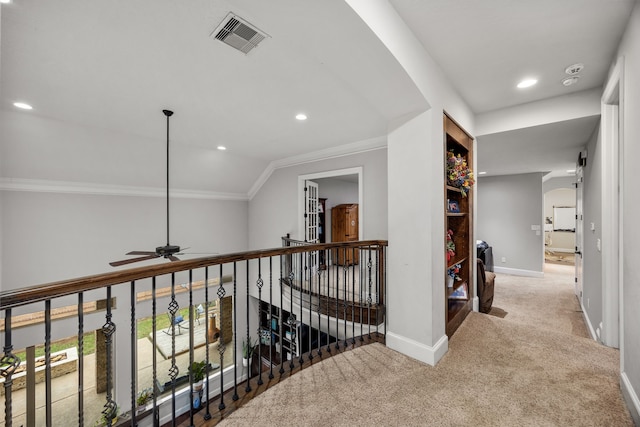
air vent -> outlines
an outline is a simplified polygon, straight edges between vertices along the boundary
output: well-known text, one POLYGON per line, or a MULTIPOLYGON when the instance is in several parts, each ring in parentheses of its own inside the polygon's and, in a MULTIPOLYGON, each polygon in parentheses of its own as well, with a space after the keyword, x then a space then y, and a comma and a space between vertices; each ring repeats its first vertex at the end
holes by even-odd
POLYGON ((269 36, 233 13, 229 13, 219 26, 213 32, 211 36, 240 51, 246 54, 254 48, 267 37, 269 36))

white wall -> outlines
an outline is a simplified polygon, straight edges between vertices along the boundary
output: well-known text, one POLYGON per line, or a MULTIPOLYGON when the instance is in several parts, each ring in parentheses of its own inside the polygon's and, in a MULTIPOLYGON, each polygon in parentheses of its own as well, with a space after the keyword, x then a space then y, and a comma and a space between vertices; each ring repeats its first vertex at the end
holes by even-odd
POLYGON ((636 220, 640 213, 640 199, 637 195, 637 161, 640 157, 640 122, 638 118, 640 114, 640 5, 637 1, 618 51, 620 56, 624 56, 623 99, 623 110, 622 114, 623 130, 623 198, 622 214, 624 218, 622 233, 623 237, 623 270, 622 274, 623 286, 622 304, 624 324, 623 337, 623 367, 622 384, 636 423, 640 425, 640 362, 640 309, 640 261, 640 247, 637 242, 637 236, 640 236, 640 222, 636 220))
POLYGON ((360 153, 280 168, 275 170, 249 203, 249 247, 253 249, 277 247, 281 246, 281 237, 289 233, 294 238, 301 238, 298 234, 298 176, 363 166, 363 208, 359 213, 364 226, 363 239, 387 239, 387 149, 379 149, 360 153))
POLYGON ((539 236, 531 226, 536 225, 543 229, 543 216, 542 172, 518 175, 492 176, 479 178, 477 186, 477 202, 476 237, 487 242, 493 249, 494 265, 495 271, 514 274, 542 276, 543 266, 543 251, 544 237, 542 231, 539 236))
POLYGON ((589 155, 586 165, 583 169, 583 211, 584 215, 583 228, 583 245, 582 250, 583 264, 583 288, 581 300, 586 319, 594 331, 603 319, 603 306, 602 253, 597 248, 597 240, 602 238, 602 154, 602 140, 599 125, 594 134, 588 143, 587 148, 589 155), (590 223, 594 223, 594 230, 590 229, 590 223))
POLYGON ((389 227, 389 254, 388 261, 389 293, 387 346, 433 365, 446 353, 448 340, 445 334, 444 257, 444 177, 443 110, 447 112, 473 135, 473 114, 453 88, 440 68, 407 27, 387 0, 346 0, 388 48, 415 83, 432 109, 400 120, 390 127, 388 142, 389 199, 388 203, 389 227))

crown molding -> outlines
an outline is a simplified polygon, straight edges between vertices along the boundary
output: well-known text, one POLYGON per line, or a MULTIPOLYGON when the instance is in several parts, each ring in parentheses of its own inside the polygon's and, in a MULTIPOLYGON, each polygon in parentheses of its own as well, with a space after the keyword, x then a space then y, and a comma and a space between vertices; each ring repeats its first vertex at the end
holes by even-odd
MULTIPOLYGON (((91 183, 86 183, 63 181, 39 180, 4 177, 0 179, 0 191, 36 192, 47 193, 75 194, 92 195, 121 196, 146 197, 166 197, 166 188, 125 186, 91 183)), ((245 201, 249 199, 246 194, 236 193, 228 193, 192 190, 174 189, 170 189, 169 192, 171 198, 245 201)))
POLYGON ((382 136, 326 149, 273 161, 268 165, 249 191, 247 199, 252 200, 274 171, 278 169, 335 158, 353 155, 376 150, 387 148, 387 140, 386 136, 382 136))

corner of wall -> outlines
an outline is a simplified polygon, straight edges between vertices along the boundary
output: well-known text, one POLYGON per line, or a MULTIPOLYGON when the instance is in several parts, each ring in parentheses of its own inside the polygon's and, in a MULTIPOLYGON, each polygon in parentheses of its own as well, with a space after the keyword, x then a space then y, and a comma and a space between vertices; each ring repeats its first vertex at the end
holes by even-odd
POLYGON ((409 356, 417 360, 421 361, 434 367, 438 362, 448 351, 448 337, 444 334, 433 346, 429 346, 409 338, 391 332, 386 333, 386 346, 394 350, 409 356))

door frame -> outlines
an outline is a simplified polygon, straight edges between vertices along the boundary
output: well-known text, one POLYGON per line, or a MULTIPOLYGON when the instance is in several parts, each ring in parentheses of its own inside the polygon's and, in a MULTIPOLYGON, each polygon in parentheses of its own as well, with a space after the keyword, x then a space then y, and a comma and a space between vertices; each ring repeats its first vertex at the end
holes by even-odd
POLYGON ((622 272, 623 246, 623 217, 623 211, 622 207, 623 199, 623 163, 622 159, 624 142, 622 133, 623 103, 623 80, 624 58, 620 57, 617 62, 607 82, 601 99, 602 117, 602 268, 603 297, 602 312, 603 325, 602 332, 602 341, 605 345, 620 348, 621 362, 621 371, 624 371, 623 344, 623 276, 622 272))
MULTIPOLYGON (((304 221, 305 205, 305 198, 304 191, 305 181, 324 178, 332 178, 349 175, 358 175, 358 193, 359 215, 359 220, 358 241, 363 239, 364 222, 363 181, 363 167, 353 167, 344 169, 334 170, 308 174, 298 176, 298 236, 302 236, 302 241, 305 234, 305 225, 304 221)), ((329 229, 324 232, 328 233, 329 229)))

